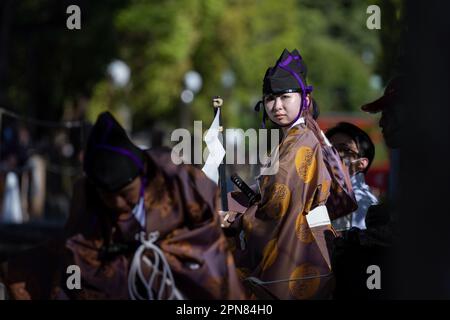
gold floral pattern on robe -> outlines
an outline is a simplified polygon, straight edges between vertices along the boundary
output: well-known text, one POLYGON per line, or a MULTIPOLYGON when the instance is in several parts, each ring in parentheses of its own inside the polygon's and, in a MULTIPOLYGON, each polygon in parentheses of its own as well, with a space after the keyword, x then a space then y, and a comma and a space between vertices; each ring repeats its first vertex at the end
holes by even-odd
POLYGON ((234 252, 235 260, 239 270, 249 271, 248 276, 255 277, 264 283, 265 288, 273 295, 281 299, 317 299, 331 297, 333 277, 327 258, 328 254, 323 255, 323 251, 326 246, 326 241, 334 236, 332 229, 325 226, 312 230, 307 221, 307 216, 316 206, 325 205, 330 192, 331 178, 324 161, 321 146, 314 134, 305 125, 297 125, 290 130, 279 145, 279 170, 275 175, 260 176, 261 201, 236 218, 232 226, 243 228, 233 237, 236 248, 234 252), (303 277, 305 275, 313 275, 315 279, 302 281, 291 281, 289 279, 303 277))

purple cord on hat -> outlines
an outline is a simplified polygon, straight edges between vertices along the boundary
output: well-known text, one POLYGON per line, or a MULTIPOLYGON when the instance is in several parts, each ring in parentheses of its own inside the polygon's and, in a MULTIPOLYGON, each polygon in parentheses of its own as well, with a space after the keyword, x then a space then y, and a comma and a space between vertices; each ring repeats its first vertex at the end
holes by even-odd
POLYGON ((293 60, 297 60, 298 64, 302 58, 299 56, 293 56, 289 55, 285 60, 281 61, 278 65, 283 69, 288 72, 296 79, 299 84, 301 88, 301 106, 299 112, 297 116, 290 124, 286 125, 287 126, 291 125, 291 124, 296 122, 300 117, 303 111, 307 108, 306 103, 306 95, 311 92, 312 92, 313 88, 312 86, 305 86, 302 80, 298 74, 288 67, 289 63, 293 60))
POLYGON ((107 121, 107 127, 105 131, 101 140, 101 144, 98 144, 94 146, 97 148, 104 149, 118 153, 127 157, 131 159, 137 166, 140 170, 143 170, 143 165, 139 158, 128 150, 121 148, 112 146, 104 143, 106 140, 112 128, 113 124, 112 120, 108 118, 107 121))
POLYGON ((294 123, 300 116, 301 112, 305 109, 306 109, 306 104, 304 103, 306 99, 306 95, 311 92, 312 92, 313 88, 312 86, 305 86, 299 75, 293 71, 293 70, 288 67, 289 63, 293 60, 297 60, 298 63, 302 58, 299 56, 293 56, 289 55, 285 60, 281 61, 278 65, 283 69, 290 73, 296 79, 299 84, 301 88, 302 107, 301 108, 299 115, 295 120, 294 123))
POLYGON ((103 149, 118 153, 131 159, 137 166, 142 172, 144 168, 142 161, 134 154, 128 150, 121 148, 108 145, 104 144, 98 144, 94 147, 101 149, 103 149))

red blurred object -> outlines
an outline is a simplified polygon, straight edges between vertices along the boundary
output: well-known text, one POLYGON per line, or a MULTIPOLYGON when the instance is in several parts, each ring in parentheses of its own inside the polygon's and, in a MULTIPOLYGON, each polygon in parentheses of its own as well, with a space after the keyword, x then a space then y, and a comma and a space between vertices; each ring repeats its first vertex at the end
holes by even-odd
POLYGON ((369 171, 367 173, 365 179, 367 184, 372 188, 376 188, 381 194, 385 194, 387 192, 388 184, 389 169, 386 165, 381 167, 371 167, 369 171))

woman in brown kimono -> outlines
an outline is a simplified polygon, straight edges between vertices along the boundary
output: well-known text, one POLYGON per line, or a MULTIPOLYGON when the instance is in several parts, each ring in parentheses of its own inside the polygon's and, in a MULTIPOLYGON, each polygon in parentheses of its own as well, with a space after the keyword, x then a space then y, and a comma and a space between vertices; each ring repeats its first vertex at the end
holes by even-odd
MULTIPOLYGON (((277 150, 278 160, 278 172, 274 174, 266 175, 264 169, 258 180, 261 194, 261 201, 247 209, 244 214, 236 215, 226 231, 231 237, 230 241, 241 278, 255 297, 286 299, 326 299, 331 297, 334 282, 327 243, 335 237, 325 205, 330 192, 331 178, 323 159, 322 145, 310 127, 317 125, 308 112, 312 87, 306 85, 306 65, 296 49, 291 53, 285 49, 275 66, 267 70, 264 79, 262 104, 264 108, 263 123, 267 117, 283 131, 283 138, 277 150)), ((272 154, 272 162, 277 160, 272 154)))
POLYGON ((13 298, 50 299, 217 299, 240 299, 244 297, 237 275, 232 255, 228 250, 216 211, 217 187, 199 170, 189 165, 174 165, 169 150, 157 150, 143 151, 130 142, 124 130, 108 112, 100 115, 91 132, 86 149, 84 167, 86 175, 75 184, 71 210, 64 238, 32 250, 9 262, 6 282, 13 298), (69 265, 79 266, 81 278, 81 288, 69 288, 70 276, 66 271, 69 265))

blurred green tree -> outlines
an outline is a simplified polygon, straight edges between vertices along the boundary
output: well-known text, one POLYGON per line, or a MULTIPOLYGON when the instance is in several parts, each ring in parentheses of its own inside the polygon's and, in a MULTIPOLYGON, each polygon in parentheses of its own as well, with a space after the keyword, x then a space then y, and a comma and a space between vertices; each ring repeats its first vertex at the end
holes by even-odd
MULTIPOLYGON (((137 127, 145 127, 161 121, 171 127, 179 124, 180 108, 192 108, 193 119, 210 121, 212 116, 210 101, 213 95, 225 96, 224 119, 227 126, 249 127, 258 125, 259 121, 253 112, 253 106, 260 99, 262 79, 267 67, 273 64, 283 49, 298 48, 308 65, 310 83, 316 87, 313 94, 323 111, 348 111, 357 110, 359 105, 375 97, 380 91, 369 84, 375 67, 375 58, 379 53, 379 43, 376 31, 366 29, 367 4, 352 0, 326 1, 297 0, 277 1, 260 1, 256 0, 234 1, 230 0, 156 1, 133 0, 119 12, 115 20, 120 37, 120 57, 130 65, 132 72, 132 81, 128 89, 122 93, 135 113, 135 123, 137 127), (190 106, 184 106, 180 100, 184 74, 193 68, 203 76, 203 87, 190 106), (234 76, 234 84, 230 87, 225 85, 222 80, 225 73, 234 76)), ((94 113, 101 109, 110 94, 106 80, 97 85, 93 101, 94 113)))
POLYGON ((7 60, 7 69, 2 70, 5 82, 2 88, 5 92, 2 104, 21 113, 42 119, 51 120, 60 120, 63 113, 63 106, 74 101, 81 95, 89 96, 97 83, 103 78, 105 68, 110 59, 115 56, 118 40, 115 35, 115 28, 113 24, 115 13, 121 6, 127 3, 122 0, 112 0, 107 3, 81 0, 67 1, 56 1, 50 0, 34 1, 30 0, 14 1, 7 0, 3 4, 4 14, 9 16, 2 26, 2 36, 7 37, 8 41, 1 41, 8 46, 0 48, 7 60), (66 8, 73 3, 81 7, 82 30, 67 30, 66 25, 66 8))
POLYGON ((359 105, 377 96, 381 91, 373 84, 372 77, 376 71, 385 79, 388 67, 376 63, 378 58, 388 58, 389 48, 398 38, 389 11, 396 15, 401 0, 390 0, 385 14, 384 1, 379 0, 383 17, 388 18, 381 31, 367 30, 366 25, 368 2, 353 0, 288 0, 284 1, 236 0, 194 0, 190 1, 170 0, 114 0, 106 2, 78 1, 59 1, 43 0, 39 2, 24 0, 13 4, 13 18, 10 23, 9 60, 7 94, 9 105, 20 107, 23 112, 41 117, 47 119, 61 118, 63 106, 80 95, 92 96, 89 112, 91 120, 103 109, 115 110, 124 103, 131 108, 135 129, 148 128, 160 122, 171 128, 180 124, 181 108, 191 108, 193 118, 209 122, 212 118, 211 97, 218 94, 225 97, 224 120, 227 127, 255 127, 260 121, 253 111, 254 104, 260 99, 262 79, 267 67, 273 64, 283 49, 298 48, 308 65, 309 82, 314 86, 313 94, 323 111, 357 111, 359 105), (189 107, 181 104, 180 93, 184 88, 183 77, 188 70, 196 70, 203 77, 203 87, 189 107), (131 67, 131 81, 126 88, 116 88, 106 76, 107 65, 114 59, 124 60, 131 67), (79 4, 82 11, 82 31, 70 31, 65 28, 65 8, 70 4, 79 4))

